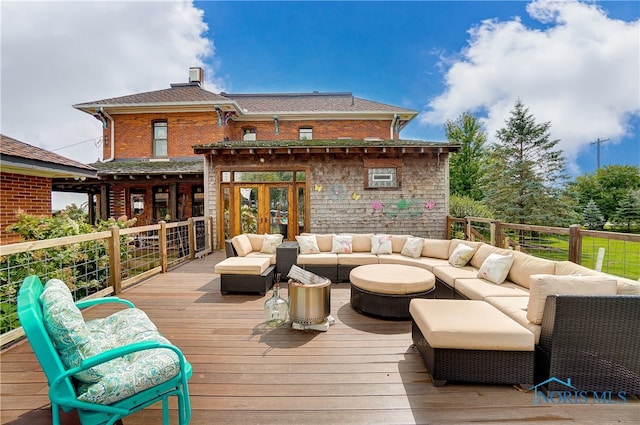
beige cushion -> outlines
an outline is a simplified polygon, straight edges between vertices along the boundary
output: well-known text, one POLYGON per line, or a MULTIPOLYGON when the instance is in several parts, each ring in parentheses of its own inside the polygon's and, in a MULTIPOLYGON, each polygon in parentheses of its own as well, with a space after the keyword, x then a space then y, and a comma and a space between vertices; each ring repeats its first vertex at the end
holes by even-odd
POLYGON ((408 294, 424 292, 432 289, 435 283, 435 277, 427 270, 415 267, 392 264, 374 264, 354 268, 350 273, 350 282, 357 287, 370 292, 386 294, 408 294))
POLYGON ((450 254, 449 255, 449 250, 450 240, 430 239, 424 239, 423 247, 421 255, 423 257, 427 257, 441 259, 448 259, 450 254))
POLYGON ((245 257, 243 258, 250 258, 254 257, 263 258, 268 258, 270 261, 271 266, 276 264, 276 254, 271 254, 259 252, 251 252, 245 257))
POLYGON ((318 234, 316 235, 318 246, 321 252, 330 252, 331 250, 333 239, 333 234, 318 234))
POLYGON ((507 278, 511 281, 526 288, 529 288, 529 279, 532 274, 554 274, 556 266, 555 261, 539 258, 517 251, 513 251, 514 257, 514 261, 509 271, 507 278))
POLYGON ((261 249, 263 244, 264 238, 264 234, 245 233, 248 238, 250 242, 252 247, 252 251, 254 251, 259 252, 261 249))
POLYGON ((537 325, 529 322, 526 316, 529 297, 527 296, 522 296, 508 297, 499 296, 495 297, 487 297, 483 300, 492 305, 509 317, 532 332, 534 335, 535 344, 538 344, 541 331, 541 325, 537 325))
POLYGON ((238 256, 244 257, 253 251, 253 248, 249 238, 246 234, 241 234, 233 237, 232 240, 232 244, 238 256))
POLYGON ((392 252, 395 253, 399 253, 401 252, 408 237, 411 237, 411 235, 393 235, 391 236, 392 244, 392 252))
POLYGON ((320 250, 317 242, 316 235, 297 235, 295 237, 298 243, 301 254, 319 254, 320 250))
POLYGON ((640 281, 635 281, 631 279, 620 277, 615 277, 617 281, 617 294, 622 295, 640 295, 640 281))
POLYGON ((477 277, 477 270, 470 266, 458 267, 454 267, 449 264, 443 266, 434 266, 432 271, 436 277, 448 285, 454 288, 455 280, 458 279, 471 279, 477 277))
POLYGON ((537 274, 530 277, 530 297, 527 312, 527 317, 529 321, 535 324, 541 324, 546 300, 547 296, 553 294, 566 295, 616 295, 617 283, 615 279, 602 276, 574 276, 572 275, 560 276, 544 274, 537 274))
POLYGON ((266 257, 229 257, 219 263, 215 266, 214 272, 218 274, 232 274, 255 275, 260 275, 270 266, 270 260, 266 257))
POLYGON ((263 234, 263 240, 262 245, 259 251, 262 253, 275 254, 278 246, 282 244, 283 239, 283 235, 279 234, 263 234))
POLYGON ((514 259, 513 255, 502 255, 495 253, 491 253, 484 261, 478 272, 478 277, 489 281, 496 284, 500 284, 503 283, 507 276, 514 259))
POLYGON ((511 297, 515 296, 519 297, 523 296, 528 297, 528 293, 526 289, 513 283, 507 281, 500 285, 477 278, 473 279, 462 278, 456 279, 453 286, 457 292, 472 300, 484 300, 488 297, 494 296, 511 297))
POLYGON ((360 252, 354 252, 350 254, 337 254, 338 264, 345 265, 359 265, 374 264, 378 264, 378 258, 375 254, 360 252))
POLYGON ((474 254, 470 261, 470 265, 478 269, 481 267, 484 261, 490 254, 495 253, 502 255, 510 255, 513 251, 511 250, 500 248, 490 245, 486 243, 482 243, 478 248, 474 254))
POLYGON ((353 249, 352 244, 353 236, 349 235, 332 235, 332 242, 331 253, 339 253, 348 254, 352 253, 353 249))
POLYGON ((464 267, 468 262, 471 258, 475 252, 474 248, 464 244, 458 244, 449 257, 449 262, 452 266, 457 267, 464 267))
POLYGON ((297 258, 297 264, 302 265, 306 264, 323 265, 338 265, 338 254, 325 252, 316 254, 299 254, 297 258))
POLYGON ((392 244, 390 235, 386 235, 380 234, 382 235, 372 235, 370 239, 371 247, 371 254, 392 254, 392 244))
POLYGON ((416 267, 420 267, 425 269, 432 272, 435 265, 448 265, 448 260, 430 258, 426 257, 414 258, 409 257, 396 253, 394 254, 382 254, 377 256, 379 264, 395 264, 410 265, 416 267))
POLYGON ((420 238, 412 237, 408 237, 401 251, 401 255, 404 255, 413 258, 418 258, 421 256, 424 239, 420 238))
POLYGON ((599 272, 596 271, 570 261, 557 261, 556 264, 555 275, 599 275, 599 272))
POLYGON ((420 299, 416 298, 411 300, 409 310, 412 317, 431 347, 436 348, 486 350, 519 351, 534 351, 534 334, 491 305, 483 301, 463 300, 420 299))
POLYGON ((353 238, 352 243, 353 252, 357 252, 370 253, 372 249, 372 243, 371 239, 372 235, 370 234, 352 234, 353 238))

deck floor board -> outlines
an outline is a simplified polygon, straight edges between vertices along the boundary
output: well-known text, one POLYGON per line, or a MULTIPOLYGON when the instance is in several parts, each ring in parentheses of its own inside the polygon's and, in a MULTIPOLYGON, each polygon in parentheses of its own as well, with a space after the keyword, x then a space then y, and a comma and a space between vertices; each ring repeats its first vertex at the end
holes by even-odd
MULTIPOLYGON (((193 424, 400 424, 521 423, 525 422, 562 424, 591 423, 640 423, 640 401, 633 396, 624 404, 550 405, 534 406, 534 393, 522 391, 508 385, 450 384, 435 388, 417 350, 412 347, 409 322, 380 320, 358 314, 350 306, 349 284, 334 284, 331 289, 331 312, 337 323, 326 332, 296 331, 289 326, 273 329, 263 323, 263 304, 269 295, 220 295, 219 276, 213 273, 214 264, 224 258, 223 251, 185 264, 125 290, 122 295, 147 313, 164 335, 183 350, 194 370, 190 385, 193 424)), ((28 343, 24 341, 2 351, 0 366, 1 424, 48 425, 51 420, 46 381, 28 343)), ((157 404, 123 420, 126 425, 156 424, 161 422, 161 407, 157 404)), ((86 320, 115 312, 115 307, 104 305, 85 311, 86 320)), ((77 417, 68 413, 64 418, 64 424, 78 424, 77 417)), ((281 290, 287 298, 286 283, 281 290)))

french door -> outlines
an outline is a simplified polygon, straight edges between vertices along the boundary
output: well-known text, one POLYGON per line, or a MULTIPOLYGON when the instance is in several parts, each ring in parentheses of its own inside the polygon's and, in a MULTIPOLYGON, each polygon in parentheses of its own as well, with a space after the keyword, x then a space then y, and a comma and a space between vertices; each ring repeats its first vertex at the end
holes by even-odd
MULTIPOLYGON (((238 184, 233 186, 233 212, 229 217, 234 234, 246 233, 271 234, 282 234, 285 239, 289 239, 289 219, 297 215, 296 209, 292 203, 293 195, 293 186, 289 184, 265 183, 248 183, 246 184, 238 184)), ((296 234, 292 232, 291 239, 296 234)), ((296 217, 294 223, 298 223, 296 217)))

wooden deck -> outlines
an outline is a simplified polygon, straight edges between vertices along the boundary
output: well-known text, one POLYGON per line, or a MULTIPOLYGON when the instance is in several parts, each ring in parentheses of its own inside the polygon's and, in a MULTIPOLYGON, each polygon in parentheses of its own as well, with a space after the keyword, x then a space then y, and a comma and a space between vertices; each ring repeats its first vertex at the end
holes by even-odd
MULTIPOLYGON (((349 285, 339 284, 332 287, 331 310, 336 323, 328 332, 298 331, 286 326, 274 329, 268 328, 263 324, 263 304, 267 297, 244 295, 220 296, 218 275, 213 274, 214 263, 224 258, 222 252, 188 263, 166 274, 156 276, 122 293, 147 313, 163 334, 182 349, 193 366, 194 373, 190 383, 192 414, 191 424, 396 424, 523 423, 638 423, 640 419, 640 401, 634 397, 624 404, 557 404, 534 406, 534 395, 506 385, 479 385, 449 384, 443 387, 434 387, 418 353, 411 345, 410 322, 395 322, 379 320, 357 314, 349 305, 349 285)), ((51 418, 46 381, 28 343, 24 341, 1 353, 1 424, 43 425, 50 423, 51 418)), ((161 407, 157 405, 124 419, 125 425, 161 423, 161 407)), ((87 319, 112 313, 111 307, 100 306, 87 311, 87 319)), ((77 416, 65 415, 65 423, 77 424, 77 416)))

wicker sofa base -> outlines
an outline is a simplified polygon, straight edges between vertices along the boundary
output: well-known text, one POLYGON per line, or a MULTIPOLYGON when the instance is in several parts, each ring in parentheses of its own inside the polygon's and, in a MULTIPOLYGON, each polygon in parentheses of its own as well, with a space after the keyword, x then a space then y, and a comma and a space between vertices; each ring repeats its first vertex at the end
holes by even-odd
POLYGON ((432 377, 434 386, 441 386, 449 382, 464 382, 490 384, 520 384, 524 389, 533 386, 534 372, 534 351, 510 351, 449 349, 435 348, 431 347, 417 325, 412 320, 412 339, 432 377))
POLYGON ((225 295, 229 293, 258 293, 264 296, 274 283, 274 276, 275 266, 270 266, 260 275, 234 274, 221 274, 221 294, 225 295))
POLYGON ((434 298, 435 292, 433 288, 424 292, 408 294, 388 294, 376 293, 364 290, 352 284, 351 285, 351 294, 350 301, 353 308, 359 313, 373 316, 378 318, 396 320, 410 320, 409 305, 412 298, 434 298))

